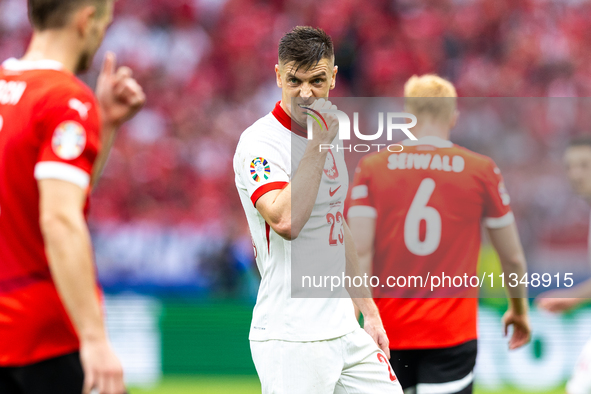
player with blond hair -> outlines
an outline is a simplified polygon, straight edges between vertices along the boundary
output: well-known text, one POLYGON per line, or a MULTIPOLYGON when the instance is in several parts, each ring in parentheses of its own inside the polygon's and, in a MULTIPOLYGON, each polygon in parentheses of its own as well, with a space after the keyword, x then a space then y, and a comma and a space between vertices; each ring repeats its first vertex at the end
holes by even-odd
MULTIPOLYGON (((525 259, 500 170, 490 158, 472 152, 449 141, 450 132, 458 118, 456 90, 451 83, 435 75, 410 77, 404 88, 406 110, 417 117, 417 124, 411 131, 419 140, 402 140, 403 152, 395 153, 384 151, 366 156, 359 163, 348 199, 348 221, 356 244, 362 270, 368 274, 393 275, 406 267, 423 271, 456 272, 460 269, 470 276, 476 273, 480 245, 481 223, 485 226, 505 270, 521 273, 525 272, 525 259)), ((431 299, 409 298, 375 298, 389 338, 391 356, 390 361, 406 393, 471 393, 477 349, 477 298, 438 298, 434 295, 431 299)), ((530 336, 525 288, 519 287, 502 320, 506 330, 509 325, 515 326, 509 346, 513 350, 528 343, 530 336)))

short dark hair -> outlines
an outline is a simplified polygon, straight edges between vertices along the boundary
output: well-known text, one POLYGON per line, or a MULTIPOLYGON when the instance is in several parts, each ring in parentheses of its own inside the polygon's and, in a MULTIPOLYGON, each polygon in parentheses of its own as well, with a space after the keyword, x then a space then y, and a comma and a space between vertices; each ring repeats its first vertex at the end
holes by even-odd
POLYGON ((73 11, 84 5, 96 5, 99 12, 104 10, 108 0, 28 0, 28 11, 29 19, 34 28, 41 31, 48 29, 54 29, 66 26, 68 19, 73 11))
POLYGON ((294 67, 296 71, 301 67, 308 69, 318 64, 324 58, 332 60, 334 57, 334 51, 332 39, 323 29, 306 26, 297 26, 281 38, 278 51, 280 63, 286 64, 294 61, 294 67))
POLYGON ((585 146, 591 147, 591 134, 583 134, 572 138, 569 142, 568 147, 572 147, 585 146))

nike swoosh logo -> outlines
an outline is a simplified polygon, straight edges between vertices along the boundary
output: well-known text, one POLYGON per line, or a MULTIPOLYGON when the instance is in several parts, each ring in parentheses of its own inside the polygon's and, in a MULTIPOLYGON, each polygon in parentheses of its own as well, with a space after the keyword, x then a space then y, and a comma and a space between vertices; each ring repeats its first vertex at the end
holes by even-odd
POLYGON ((342 187, 340 185, 338 188, 333 191, 331 186, 330 190, 329 188, 329 193, 332 198, 336 192, 342 187))

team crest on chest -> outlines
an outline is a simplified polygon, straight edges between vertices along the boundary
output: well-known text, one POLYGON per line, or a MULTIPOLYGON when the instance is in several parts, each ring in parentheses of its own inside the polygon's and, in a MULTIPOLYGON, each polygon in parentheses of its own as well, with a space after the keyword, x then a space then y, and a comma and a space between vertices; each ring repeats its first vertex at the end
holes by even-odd
POLYGON ((332 150, 329 150, 326 159, 324 170, 324 172, 329 179, 334 180, 338 178, 339 174, 334 155, 333 156, 332 150))
POLYGON ((62 159, 67 160, 71 160, 75 159, 81 155, 86 145, 86 131, 80 124, 74 121, 64 121, 55 129, 52 140, 52 148, 55 154, 62 159))
POLYGON ((251 162, 250 166, 250 170, 251 176, 254 182, 260 182, 269 179, 271 172, 270 166, 267 160, 261 157, 257 157, 251 162))

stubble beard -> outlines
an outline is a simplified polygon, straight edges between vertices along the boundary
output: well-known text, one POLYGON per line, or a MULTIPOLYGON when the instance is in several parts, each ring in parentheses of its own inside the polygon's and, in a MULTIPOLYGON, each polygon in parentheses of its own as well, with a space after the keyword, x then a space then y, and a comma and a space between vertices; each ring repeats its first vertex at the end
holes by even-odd
POLYGON ((76 75, 77 74, 82 73, 88 71, 92 63, 93 56, 87 52, 85 52, 80 55, 75 70, 76 75))

